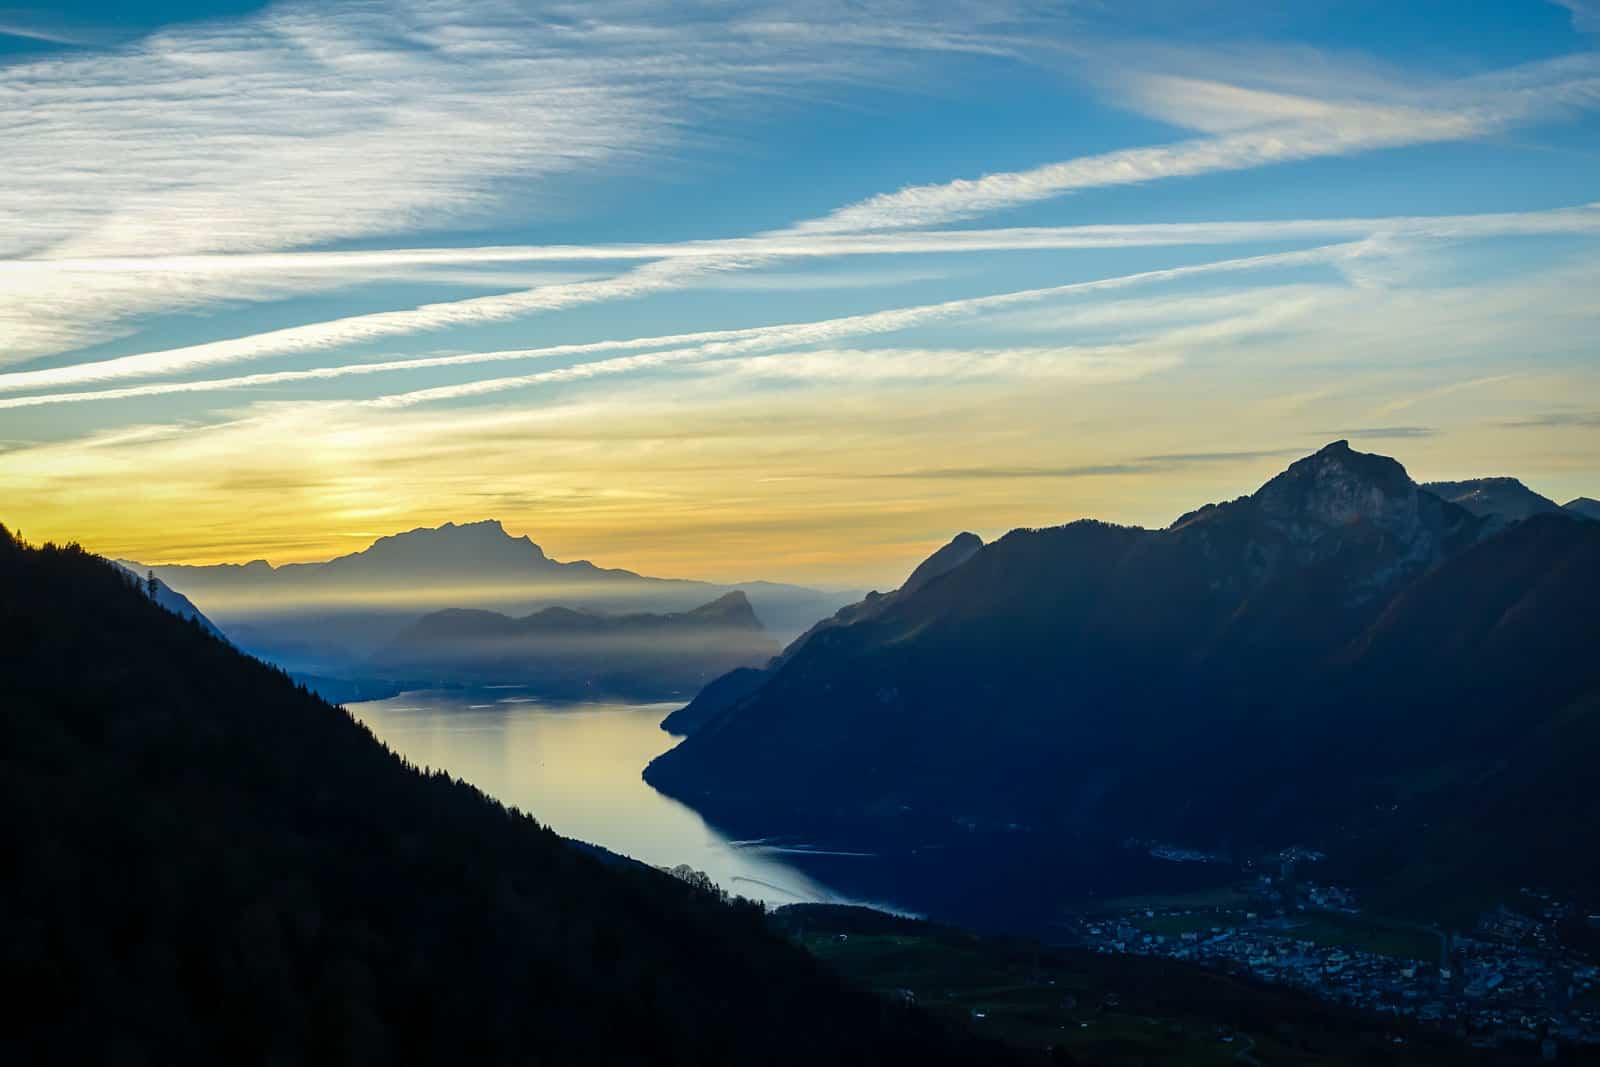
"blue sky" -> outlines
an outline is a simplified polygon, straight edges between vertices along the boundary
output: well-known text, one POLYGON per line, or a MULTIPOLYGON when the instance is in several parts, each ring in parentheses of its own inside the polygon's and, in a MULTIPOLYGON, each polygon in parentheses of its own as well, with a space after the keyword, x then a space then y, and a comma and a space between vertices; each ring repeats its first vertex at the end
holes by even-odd
POLYGON ((1600 9, 1590 0, 1486 4, 1004 3, 514 3, 451 3, 0 6, 0 137, 0 488, 11 525, 146 559, 317 558, 406 526, 494 515, 556 553, 665 573, 888 585, 926 547, 965 527, 987 535, 1086 515, 1156 525, 1207 499, 1236 495, 1335 434, 1398 456, 1421 478, 1515 473, 1551 496, 1600 495, 1596 281, 1600 281, 1600 9))

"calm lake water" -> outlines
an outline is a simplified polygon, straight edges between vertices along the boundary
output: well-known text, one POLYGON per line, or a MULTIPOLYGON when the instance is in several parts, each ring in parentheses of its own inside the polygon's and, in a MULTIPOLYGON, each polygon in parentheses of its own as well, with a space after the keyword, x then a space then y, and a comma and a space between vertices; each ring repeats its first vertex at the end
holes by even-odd
POLYGON ((587 841, 655 866, 686 865, 705 872, 726 891, 775 904, 809 901, 848 902, 784 861, 785 851, 755 842, 733 842, 709 827, 693 810, 656 792, 640 778, 646 763, 679 741, 658 728, 661 719, 679 705, 545 704, 517 689, 410 692, 391 699, 348 704, 349 710, 392 748, 418 766, 444 770, 470 782, 502 802, 520 808, 564 836, 587 841))

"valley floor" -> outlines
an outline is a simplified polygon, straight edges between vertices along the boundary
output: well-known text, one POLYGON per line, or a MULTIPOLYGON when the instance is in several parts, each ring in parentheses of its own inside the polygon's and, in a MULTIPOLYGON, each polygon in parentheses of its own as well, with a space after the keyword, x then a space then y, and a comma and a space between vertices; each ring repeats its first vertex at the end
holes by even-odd
MULTIPOLYGON (((986 938, 953 929, 854 908, 798 905, 778 910, 775 920, 794 938, 854 982, 891 999, 912 1003, 1039 1057, 1039 1062, 1132 1065, 1151 1063, 1194 1065, 1261 1064, 1326 1065, 1363 1063, 1403 1065, 1542 1062, 1544 1054, 1537 1040, 1507 1038, 1491 1048, 1415 1020, 1324 1001, 1299 990, 1266 984, 1254 977, 1148 953, 1117 953, 1050 947, 1024 939, 986 938)), ((1600 1062, 1594 1049, 1563 1048, 1563 1062, 1600 1062)))

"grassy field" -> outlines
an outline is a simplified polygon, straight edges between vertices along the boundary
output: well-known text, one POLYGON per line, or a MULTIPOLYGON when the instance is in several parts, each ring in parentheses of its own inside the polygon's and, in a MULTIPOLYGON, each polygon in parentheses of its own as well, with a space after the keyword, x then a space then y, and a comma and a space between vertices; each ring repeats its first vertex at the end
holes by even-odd
POLYGON ((1178 937, 1187 933, 1209 934, 1215 928, 1227 928, 1244 924, 1243 913, 1225 912, 1192 912, 1188 914, 1159 914, 1153 917, 1139 917, 1132 920, 1132 924, 1144 932, 1169 937, 1178 937))
POLYGON ((1107 1005, 1105 991, 1083 975, 992 952, 981 940, 963 944, 932 936, 851 934, 842 942, 835 934, 813 933, 801 935, 803 945, 847 975, 862 979, 874 990, 894 997, 909 991, 922 1008, 962 1021, 977 1031, 1045 1055, 1057 1047, 1059 1061, 1110 1065, 1156 1063, 1231 1065, 1243 1043, 1238 1037, 1226 1042, 1215 1026, 1152 1018, 1107 1005))
POLYGON ((930 924, 882 916, 859 909, 802 906, 778 911, 775 921, 809 950, 856 984, 894 999, 913 998, 918 1006, 1037 1055, 1040 1063, 1143 1067, 1147 1064, 1182 1065, 1268 1064, 1274 1067, 1327 1067, 1354 1063, 1405 1065, 1471 1063, 1466 1049, 1406 1032, 1406 1045, 1394 1045, 1392 1025, 1319 1002, 1303 994, 1167 960, 1095 954, 1084 950, 1056 949, 1021 940, 985 938, 930 924))
POLYGON ((1287 932, 1289 936, 1323 945, 1335 946, 1404 959, 1435 962, 1440 956, 1439 938, 1426 930, 1369 916, 1319 912, 1306 914, 1303 921, 1287 932))
POLYGON ((1104 915, 1123 915, 1130 912, 1148 910, 1163 911, 1244 909, 1250 904, 1250 897, 1236 888, 1224 886, 1189 893, 1115 898, 1106 899, 1093 906, 1082 908, 1083 914, 1104 915))
MULTIPOLYGON (((1126 898, 1106 902, 1095 914, 1128 922, 1142 932, 1174 938, 1190 933, 1208 934, 1215 928, 1250 927, 1245 906, 1250 899, 1236 890, 1218 889, 1199 893, 1161 897, 1126 898)), ((1322 945, 1427 962, 1439 959, 1439 937, 1417 925, 1367 914, 1354 915, 1315 911, 1295 914, 1292 928, 1280 931, 1285 936, 1322 945)))

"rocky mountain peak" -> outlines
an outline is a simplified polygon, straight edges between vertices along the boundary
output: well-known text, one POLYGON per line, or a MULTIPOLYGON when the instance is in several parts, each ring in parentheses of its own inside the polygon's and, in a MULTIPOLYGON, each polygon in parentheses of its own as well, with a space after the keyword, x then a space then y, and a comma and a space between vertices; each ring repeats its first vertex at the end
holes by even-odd
POLYGON ((687 613, 687 617, 730 626, 760 630, 761 625, 747 594, 741 590, 734 590, 687 613))
POLYGON ((1419 489, 1400 463, 1388 457, 1354 451, 1346 440, 1339 440, 1296 462, 1263 486, 1252 498, 1262 514, 1287 530, 1326 529, 1366 524, 1409 541, 1419 525, 1419 489))
POLYGON ((541 547, 526 536, 512 538, 499 520, 485 519, 466 523, 447 522, 437 527, 423 527, 380 538, 366 549, 355 555, 371 559, 408 557, 414 553, 451 553, 464 554, 470 558, 514 558, 526 561, 543 562, 547 558, 541 547))

